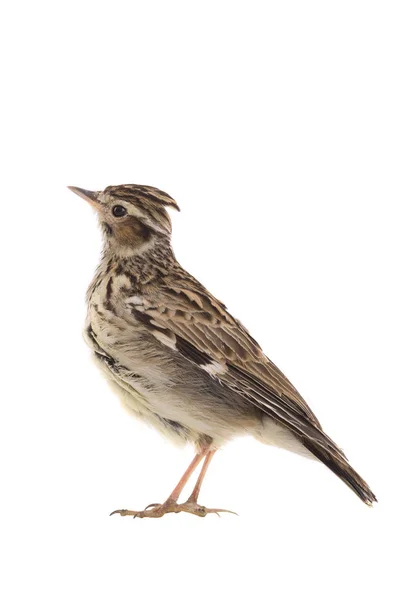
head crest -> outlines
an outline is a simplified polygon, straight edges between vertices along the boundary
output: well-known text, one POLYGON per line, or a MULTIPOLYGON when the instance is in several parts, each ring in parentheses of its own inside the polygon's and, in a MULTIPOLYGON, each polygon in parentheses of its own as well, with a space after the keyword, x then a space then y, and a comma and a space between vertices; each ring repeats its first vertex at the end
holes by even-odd
POLYGON ((168 194, 157 188, 150 186, 130 184, 125 185, 109 186, 104 190, 104 193, 129 201, 130 199, 134 200, 146 199, 156 204, 158 203, 165 207, 172 208, 178 211, 180 211, 179 207, 175 200, 168 194))

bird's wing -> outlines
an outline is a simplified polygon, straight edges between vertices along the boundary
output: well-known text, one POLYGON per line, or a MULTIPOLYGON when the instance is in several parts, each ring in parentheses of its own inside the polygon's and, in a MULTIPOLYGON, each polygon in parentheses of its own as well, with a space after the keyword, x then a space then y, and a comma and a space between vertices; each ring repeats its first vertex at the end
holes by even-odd
POLYGON ((260 347, 241 323, 230 315, 223 304, 215 298, 198 282, 186 274, 184 278, 176 278, 168 285, 157 286, 157 302, 155 307, 154 298, 154 290, 147 298, 145 294, 127 300, 127 306, 134 316, 144 324, 157 340, 174 349, 187 359, 256 406, 304 440, 310 438, 324 447, 344 457, 343 453, 329 437, 323 432, 317 419, 302 397, 283 374, 263 353, 260 347))

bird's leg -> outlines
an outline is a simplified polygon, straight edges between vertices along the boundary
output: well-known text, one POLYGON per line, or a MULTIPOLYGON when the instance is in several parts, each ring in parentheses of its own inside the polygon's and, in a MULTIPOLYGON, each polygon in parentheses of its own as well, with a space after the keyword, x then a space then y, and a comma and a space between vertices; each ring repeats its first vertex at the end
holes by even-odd
POLYGON ((198 504, 197 502, 200 490, 209 465, 216 450, 210 450, 209 446, 197 453, 182 477, 166 501, 162 504, 150 504, 142 511, 135 511, 123 509, 114 511, 112 514, 119 514, 122 516, 130 516, 142 518, 159 518, 168 513, 175 512, 173 513, 185 512, 202 517, 212 513, 219 515, 220 512, 228 512, 234 514, 238 514, 231 511, 223 509, 207 508, 198 504), (205 456, 205 459, 200 473, 193 490, 187 501, 182 504, 178 504, 177 502, 182 491, 194 471, 205 456))
MULTIPOLYGON (((111 515, 115 514, 119 514, 122 516, 132 516, 141 518, 146 517, 151 517, 155 518, 160 517, 169 512, 180 512, 177 501, 183 489, 193 472, 208 452, 208 446, 198 452, 193 459, 178 483, 171 493, 167 500, 162 504, 149 504, 144 511, 135 511, 124 509, 117 510, 112 512, 111 515)), ((204 469, 204 466, 199 477, 200 478, 204 469)), ((203 478, 204 478, 205 471, 204 470, 203 478)))
POLYGON ((219 515, 219 512, 228 512, 234 514, 238 514, 225 509, 210 509, 198 504, 198 498, 202 484, 210 463, 216 451, 216 449, 207 452, 201 471, 191 494, 185 503, 178 505, 179 511, 175 512, 187 512, 195 515, 204 517, 208 514, 213 513, 219 515))
MULTIPOLYGON (((204 457, 206 456, 205 462, 207 461, 208 453, 207 448, 200 451, 194 458, 187 469, 175 488, 171 493, 167 501, 170 500, 176 502, 178 499, 183 489, 184 488, 193 472, 204 457)), ((204 463, 200 474, 199 479, 204 469, 204 463)))
POLYGON ((186 503, 197 503, 198 498, 202 484, 204 479, 210 463, 216 451, 215 449, 207 452, 202 468, 193 490, 186 503))

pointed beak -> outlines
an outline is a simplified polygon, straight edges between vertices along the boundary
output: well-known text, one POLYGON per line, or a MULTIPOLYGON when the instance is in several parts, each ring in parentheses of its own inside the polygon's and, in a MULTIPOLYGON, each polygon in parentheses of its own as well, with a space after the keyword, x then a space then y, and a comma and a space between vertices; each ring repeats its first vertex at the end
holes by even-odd
POLYGON ((83 189, 78 187, 72 186, 68 186, 68 189, 84 199, 95 208, 99 210, 101 206, 101 204, 98 199, 99 192, 95 192, 83 189))

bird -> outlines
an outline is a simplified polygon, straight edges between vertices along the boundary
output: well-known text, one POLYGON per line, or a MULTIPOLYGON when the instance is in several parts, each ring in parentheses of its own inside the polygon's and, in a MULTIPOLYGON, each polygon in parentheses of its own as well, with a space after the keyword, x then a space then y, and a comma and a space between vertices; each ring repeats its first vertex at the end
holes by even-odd
POLYGON ((106 187, 103 191, 91 191, 73 186, 68 188, 89 203, 97 212, 103 239, 101 259, 87 292, 87 316, 84 328, 84 337, 92 352, 95 360, 128 410, 167 436, 172 442, 194 445, 195 456, 180 480, 164 502, 150 504, 143 510, 118 509, 110 513, 141 518, 159 518, 169 513, 185 512, 199 517, 233 511, 202 506, 198 501, 200 490, 209 465, 216 451, 237 436, 248 435, 265 444, 275 446, 322 462, 347 485, 368 506, 378 500, 367 484, 351 466, 341 448, 326 434, 317 418, 301 395, 274 363, 264 354, 260 346, 243 325, 229 313, 225 305, 215 297, 177 262, 171 243, 172 226, 168 209, 180 210, 176 201, 158 188, 146 185, 127 184, 106 187), (190 477, 202 462, 200 474, 186 502, 178 502, 190 477))

